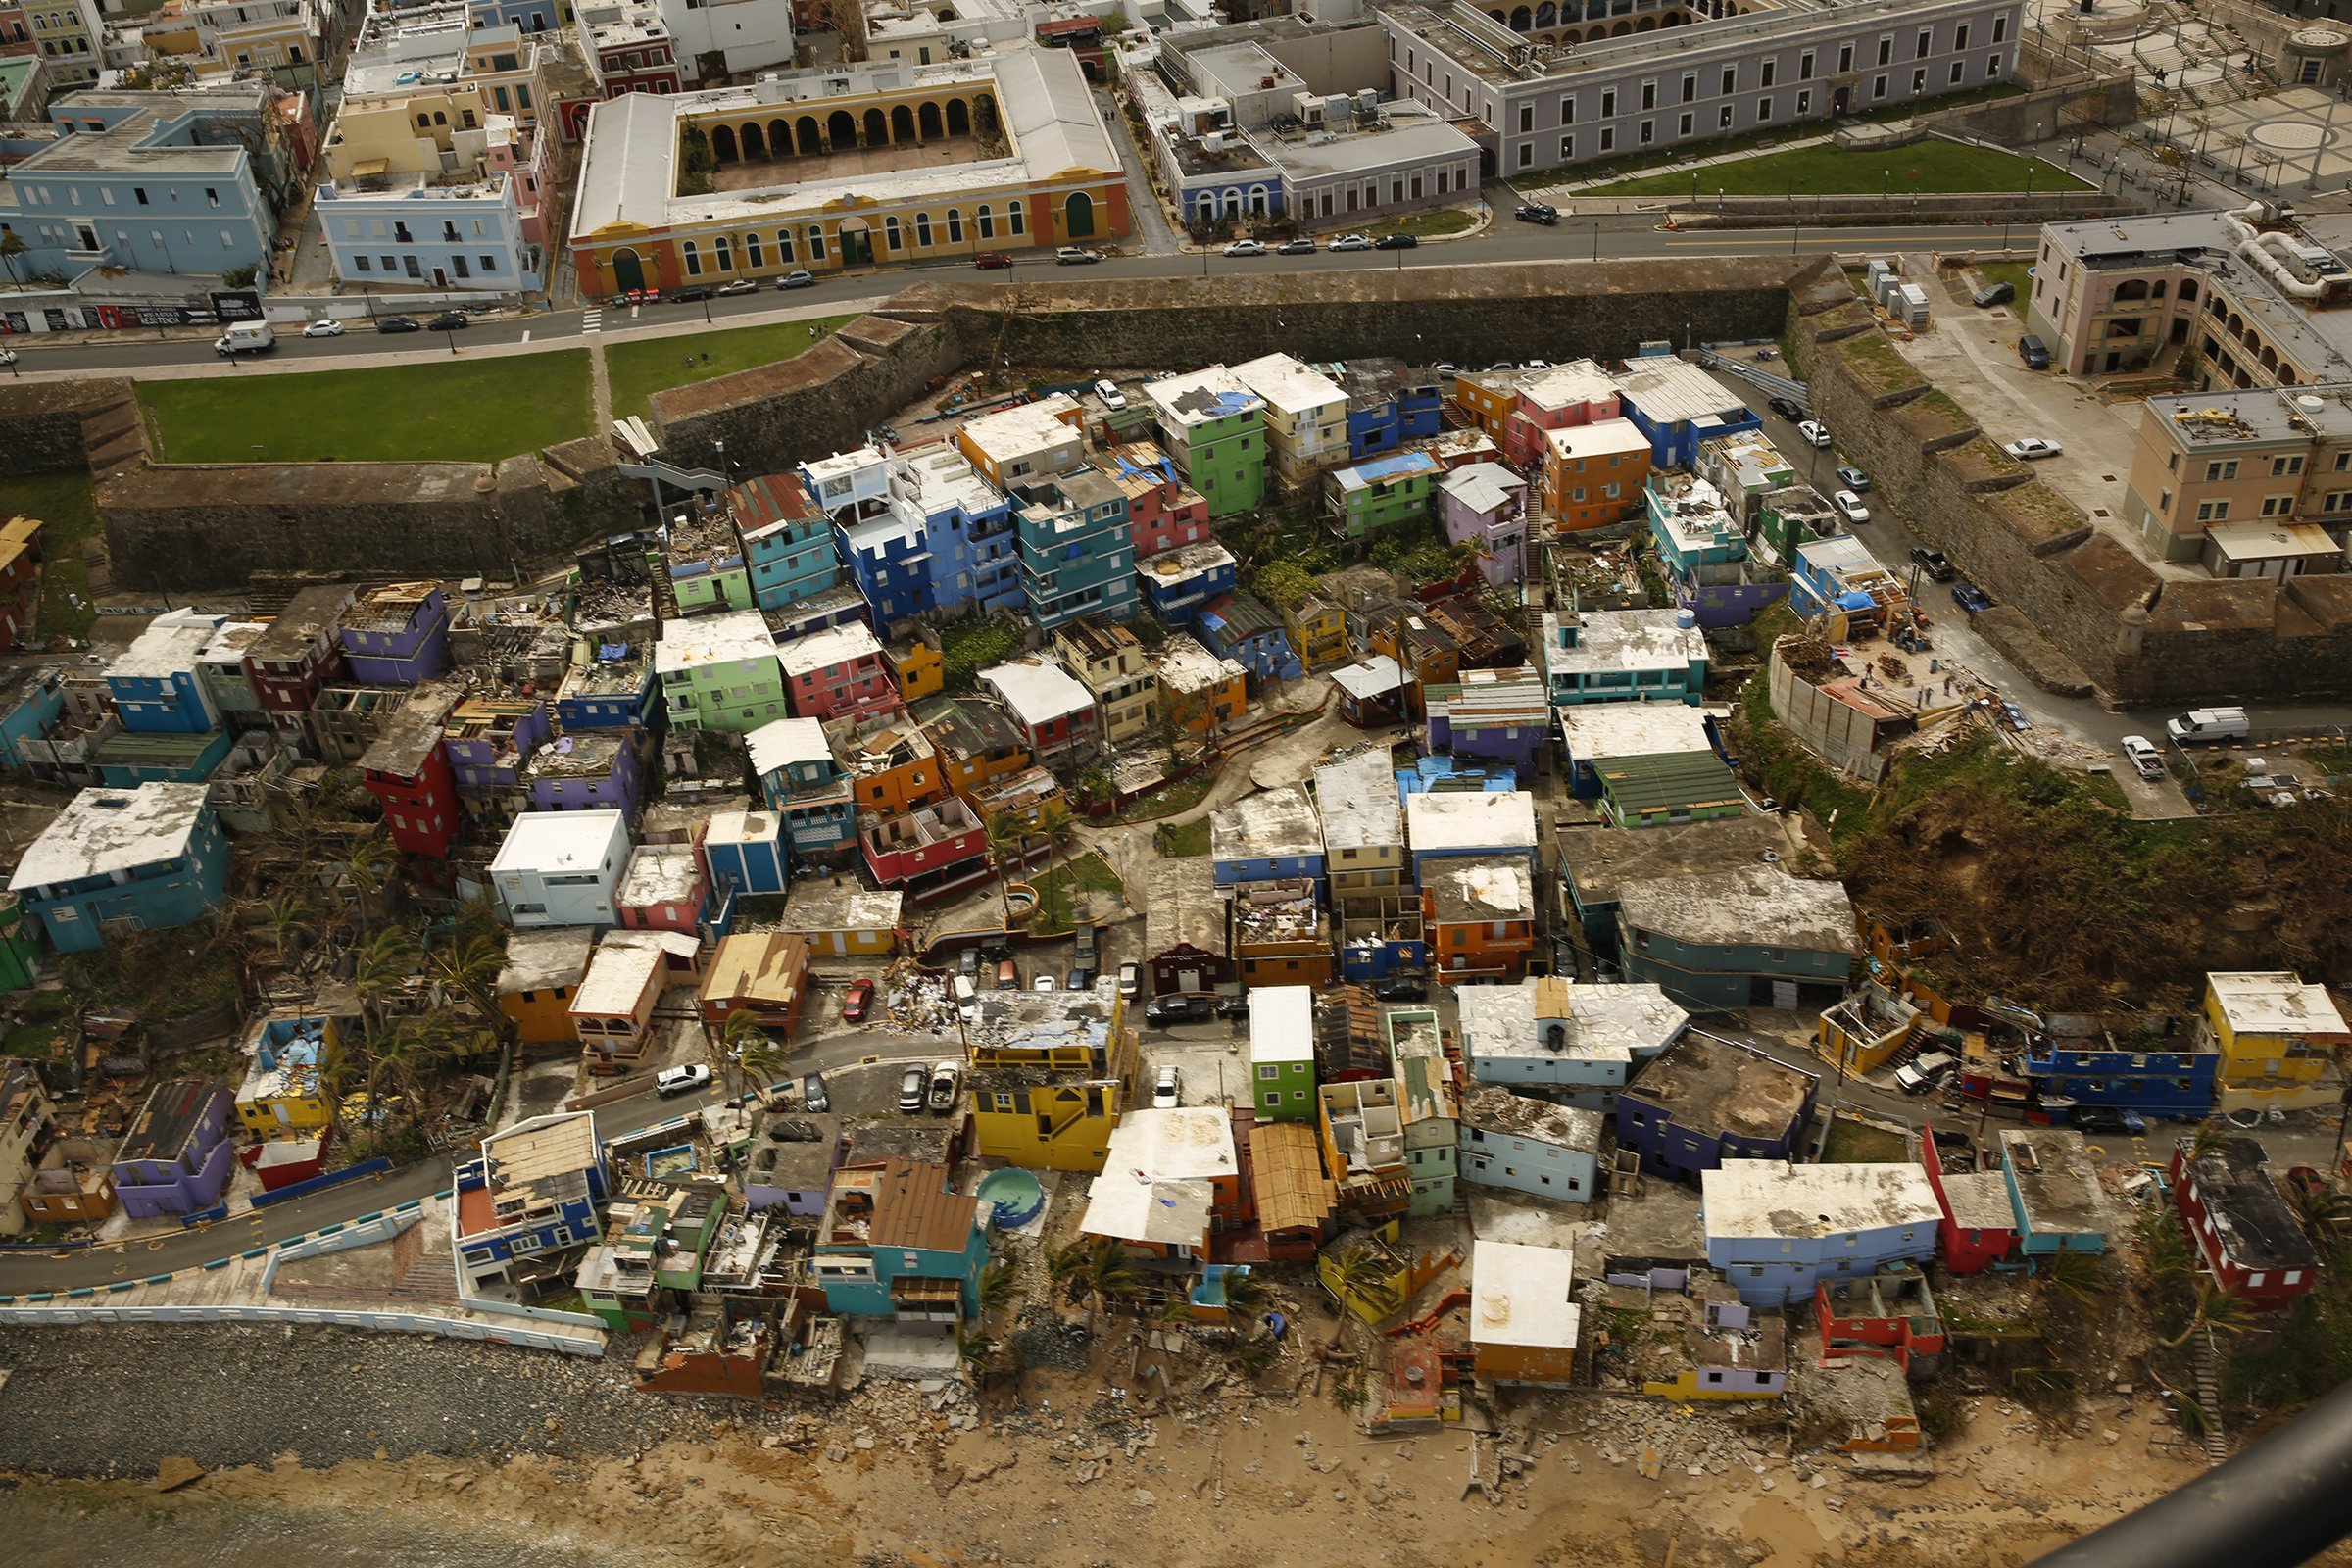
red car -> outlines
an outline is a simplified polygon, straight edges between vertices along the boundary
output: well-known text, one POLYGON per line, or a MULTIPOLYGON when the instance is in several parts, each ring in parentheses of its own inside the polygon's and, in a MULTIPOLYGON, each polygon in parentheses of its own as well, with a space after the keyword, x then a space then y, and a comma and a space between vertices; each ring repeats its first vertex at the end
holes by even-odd
POLYGON ((1010 257, 1003 253, 990 252, 977 254, 974 259, 974 266, 981 270, 1009 270, 1013 265, 1010 257))
POLYGON ((875 988, 874 983, 869 979, 860 979, 854 983, 847 994, 841 1015, 845 1021, 858 1022, 866 1019, 875 988))

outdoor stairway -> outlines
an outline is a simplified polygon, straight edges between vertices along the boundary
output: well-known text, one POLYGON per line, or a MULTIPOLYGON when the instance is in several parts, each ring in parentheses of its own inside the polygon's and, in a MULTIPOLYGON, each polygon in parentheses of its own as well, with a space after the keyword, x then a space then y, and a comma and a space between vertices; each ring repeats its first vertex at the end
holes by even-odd
POLYGON ((657 625, 667 625, 681 619, 673 582, 666 557, 653 555, 649 560, 651 585, 657 625))
POLYGON ((140 407, 134 396, 125 396, 82 414, 81 431, 92 474, 101 478, 146 460, 149 455, 140 407))
POLYGON ((290 1299, 329 1299, 393 1304, 434 1304, 455 1306, 458 1300, 451 1258, 446 1254, 427 1254, 412 1265, 391 1285, 371 1288, 347 1288, 312 1283, 273 1282, 270 1295, 290 1299))
POLYGON ((2192 1339, 2198 1402, 2206 1417, 2201 1441, 2211 1465, 2219 1465, 2228 1458, 2228 1444, 2220 1426, 2221 1379, 2221 1358, 2211 1330, 2209 1326, 2192 1339))

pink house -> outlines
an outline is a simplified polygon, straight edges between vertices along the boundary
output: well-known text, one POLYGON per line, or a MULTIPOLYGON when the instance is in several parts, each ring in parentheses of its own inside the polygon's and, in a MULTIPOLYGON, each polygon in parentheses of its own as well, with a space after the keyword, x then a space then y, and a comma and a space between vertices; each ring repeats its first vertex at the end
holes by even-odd
POLYGON ((1105 470, 1127 495, 1131 534, 1139 562, 1188 544, 1212 538, 1206 498, 1183 483, 1158 446, 1149 441, 1112 446, 1105 470))
POLYGON ((884 650, 869 627, 859 620, 821 629, 779 647, 778 653, 793 715, 828 720, 846 714, 867 715, 888 712, 898 706, 899 696, 884 650))
POLYGON ((646 843, 634 848, 613 899, 618 922, 623 928, 662 930, 697 936, 708 893, 709 877, 699 845, 646 843))
POLYGON ((1505 460, 1523 468, 1541 466, 1545 453, 1543 431, 1622 417, 1622 391, 1615 379, 1589 358, 1525 377, 1505 424, 1503 445, 1505 460))
POLYGON ((1520 581, 1524 574, 1527 481, 1509 468, 1490 462, 1468 466, 1447 474, 1438 485, 1439 511, 1449 541, 1470 546, 1480 573, 1490 585, 1520 581))

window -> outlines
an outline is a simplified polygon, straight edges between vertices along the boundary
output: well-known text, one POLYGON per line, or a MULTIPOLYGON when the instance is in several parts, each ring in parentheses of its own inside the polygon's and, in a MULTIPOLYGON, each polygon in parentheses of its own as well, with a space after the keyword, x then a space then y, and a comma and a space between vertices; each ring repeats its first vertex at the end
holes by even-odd
POLYGON ((1009 230, 1013 236, 1021 236, 1025 231, 1023 206, 1020 201, 1015 200, 1007 204, 1009 230))
POLYGON ((1732 128, 1734 123, 1734 106, 1726 104, 1719 109, 1719 129, 1728 130, 1732 128))
POLYGON ((960 210, 951 209, 946 216, 948 239, 951 244, 962 243, 962 217, 960 210))
POLYGON ((1798 92, 1796 99, 1795 113, 1800 119, 1810 113, 1812 96, 1810 89, 1798 92))
POLYGON ((1773 107, 1774 101, 1771 97, 1767 96, 1758 100, 1757 109, 1757 121, 1762 122, 1771 121, 1773 114, 1773 107))
POLYGON ((1677 135, 1687 137, 1692 133, 1694 117, 1689 113, 1684 113, 1679 118, 1677 135))
POLYGON ((682 252, 684 270, 688 276, 700 276, 703 270, 703 266, 697 243, 690 240, 683 243, 682 252))
POLYGON ((1911 92, 1916 95, 1924 92, 1927 84, 1927 73, 1925 69, 1914 70, 1911 81, 1911 92))
POLYGON ((1519 129, 1522 134, 1532 132, 1534 125, 1534 110, 1532 105, 1523 105, 1519 112, 1519 129))
POLYGON ((217 188, 211 187, 206 187, 205 192, 209 205, 217 209, 220 204, 217 188))
POLYGON ((1999 43, 2005 40, 2008 18, 2006 14, 1995 15, 1992 25, 1991 42, 1999 43))
POLYGON ((1615 90, 1603 91, 1601 99, 1600 119, 1614 118, 1617 112, 1616 106, 1617 96, 1615 90))
MULTIPOLYGON (((1559 152, 1559 160, 1564 163, 1574 159, 1576 139, 1572 133, 1560 137, 1559 152)), ((1444 192, 1446 174, 1442 171, 1439 175, 1439 191, 1444 192)), ((2351 452, 2344 456, 2352 456, 2351 452)))
POLYGON ((2299 456, 2273 458, 2271 472, 2273 477, 2299 475, 2303 471, 2304 458, 2299 456))
POLYGON ((2003 57, 2000 52, 1996 51, 1987 56, 1985 75, 1989 78, 1999 76, 2002 71, 2003 63, 2003 57))
POLYGON ((1721 94, 1728 95, 1736 91, 1737 77, 1737 67, 1723 69, 1720 89, 1721 94))
POLYGON ((2196 520, 2206 522, 2227 520, 2230 502, 2225 501, 2199 503, 2196 520))
POLYGON ((1654 139, 1654 121, 1644 120, 1639 123, 1639 140, 1641 145, 1647 145, 1652 143, 1654 139))
POLYGON ((825 256, 823 231, 818 225, 808 225, 806 234, 810 261, 821 262, 825 256))
POLYGON ((1576 99, 1572 96, 1564 96, 1560 101, 1559 123, 1563 125, 1573 124, 1576 121, 1576 99))
POLYGON ((2208 462, 2206 476, 2207 481, 2233 480, 2238 476, 2239 463, 2233 460, 2226 462, 2208 462))
POLYGON ((1652 110, 1657 106, 1656 91, 1656 82, 1642 82, 1641 89, 1642 109, 1645 111, 1652 110))
POLYGON ((2264 517, 2286 516, 2292 514, 2294 497, 2290 495, 2267 497, 2263 500, 2260 514, 2264 517))
POLYGON ((1915 59, 1926 59, 1932 54, 1933 36, 1932 29, 1923 28, 1918 33, 1916 38, 1915 59))
POLYGON ((370 270, 370 260, 368 256, 363 254, 355 257, 356 267, 357 271, 366 272, 370 270))
POLYGON ((1690 103, 1695 101, 1697 77, 1694 74, 1685 74, 1682 79, 1680 102, 1690 103))
POLYGON ((1887 77, 1884 74, 1873 77, 1873 90, 1872 95, 1874 99, 1885 99, 1887 95, 1887 77))

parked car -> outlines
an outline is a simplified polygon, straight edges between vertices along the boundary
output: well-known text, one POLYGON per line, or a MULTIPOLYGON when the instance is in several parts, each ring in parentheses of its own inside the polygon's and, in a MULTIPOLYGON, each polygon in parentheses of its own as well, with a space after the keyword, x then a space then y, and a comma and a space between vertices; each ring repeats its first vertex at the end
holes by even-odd
POLYGON ((1310 238, 1299 236, 1286 241, 1275 248, 1275 254, 1283 255, 1309 254, 1316 252, 1317 248, 1315 241, 1310 238))
POLYGON ((2015 298, 2015 287, 2007 281, 1999 281, 1987 285, 1976 291, 1972 296, 1972 304, 1980 308, 1993 306, 2010 302, 2015 298))
POLYGON ((997 968, 996 988, 1000 990, 1019 990, 1023 984, 1017 963, 1007 956, 1000 961, 997 968))
POLYGON ((1049 973, 1039 973, 1034 977, 1033 990, 1040 993, 1049 993, 1056 990, 1057 982, 1055 976, 1049 973))
POLYGON ((2034 334, 2024 334, 2018 341, 2018 350, 2022 360, 2029 369, 2049 369, 2051 362, 2046 345, 2034 334))
POLYGON ((307 338, 316 337, 323 338, 343 335, 344 327, 341 321, 330 319, 311 321, 304 327, 301 335, 307 338))
POLYGON ((2137 1113, 2128 1108, 2094 1105, 2075 1107, 2069 1115, 2069 1123, 2082 1133, 2137 1136, 2146 1132, 2146 1121, 2137 1113))
POLYGON ((1261 257, 1268 254, 1268 248, 1262 242, 1250 239, 1241 239, 1233 242, 1224 247, 1222 254, 1229 258, 1261 257))
POLYGON ((1522 204, 1515 209, 1514 218, 1519 221, 1543 224, 1546 226, 1556 225, 1558 219, 1557 209, 1549 204, 1522 204))
POLYGON ((929 1110, 934 1114, 946 1114, 954 1109, 959 1094, 962 1066, 958 1060, 946 1059, 935 1063, 930 1072, 927 1101, 929 1110))
POLYGON ((813 274, 806 270, 798 270, 775 278, 774 287, 780 290, 794 289, 814 286, 818 280, 813 274))
POLYGON ((981 950, 976 946, 965 948, 960 954, 958 965, 958 974, 968 978, 977 978, 981 961, 981 950))
POLYGON ((974 257, 974 268, 981 270, 1008 270, 1014 265, 1007 254, 995 252, 983 252, 974 257))
POLYGON ((396 316, 377 318, 376 323, 376 330, 381 334, 416 332, 423 329, 420 323, 410 318, 396 316))
POLYGON ((967 1024, 978 1017, 977 999, 978 992, 973 978, 959 973, 953 982, 953 995, 958 1008, 959 1014, 967 1024))
POLYGON ((695 1064, 664 1069, 656 1074, 656 1087, 659 1098, 665 1099, 707 1087, 711 1083, 711 1071, 708 1065, 695 1064))
POLYGON ((1414 234, 1398 232, 1380 236, 1374 243, 1374 249, 1404 249, 1417 247, 1417 238, 1414 234))
POLYGON ((1551 362, 1540 358, 1520 362, 1519 368, 1523 370, 1539 370, 1552 368, 1551 362))
POLYGON ((1841 489, 1835 492, 1833 502, 1837 509, 1853 524, 1864 524, 1870 521, 1870 512, 1859 496, 1850 490, 1841 489))
POLYGON ((1946 583, 1955 579, 1957 573, 1941 551, 1926 546, 1914 546, 1910 551, 1910 559, 1919 564, 1930 580, 1938 583, 1946 583))
POLYGON ((1118 989, 1120 996, 1131 1001, 1140 993, 1140 965, 1130 962, 1121 964, 1118 973, 1118 989))
POLYGON ((1374 242, 1367 236, 1359 233, 1340 236, 1329 243, 1328 250, 1332 252, 1356 251, 1374 248, 1374 242))
POLYGON ((805 1075, 802 1086, 804 1108, 810 1112, 820 1114, 829 1112, 830 1104, 827 1087, 820 1073, 811 1072, 805 1075))
POLYGON ((1096 971, 1082 966, 1074 966, 1068 971, 1064 981, 1064 989, 1070 991, 1083 991, 1091 988, 1097 978, 1096 971))
POLYGON ((1103 258, 1101 252, 1081 247, 1060 247, 1056 253, 1056 265, 1090 265, 1100 263, 1103 258))
POLYGON ((2060 456, 2063 450, 2060 443, 2042 437, 2026 437, 2016 441, 2005 443, 2002 450, 2012 457, 2021 461, 2032 461, 2060 456))
POLYGON ((2160 751, 2144 736, 2132 735, 2121 738, 2120 747, 2140 777, 2150 781, 2161 781, 2167 774, 2160 751))
POLYGON ((1157 1069, 1154 1081, 1152 1104, 1154 1109, 1176 1109, 1181 1103, 1181 1087, 1180 1068, 1174 1065, 1164 1065, 1157 1069))
POLYGON ((1773 414, 1791 422, 1800 421, 1808 417, 1805 410, 1792 400, 1783 396, 1773 396, 1768 401, 1768 407, 1773 414))
POLYGON ((1914 1095, 1925 1094, 1941 1085, 1956 1066, 1958 1058, 1949 1053, 1936 1052, 1923 1054, 1896 1070, 1893 1075, 1896 1084, 1904 1093, 1914 1095))
POLYGON ((1127 406, 1127 401, 1119 390, 1115 382, 1108 378, 1098 379, 1094 386, 1094 391, 1107 410, 1124 410, 1127 406))
POLYGON ((1858 467, 1847 466, 1840 466, 1835 471, 1835 476, 1846 487, 1858 493, 1870 492, 1871 484, 1866 473, 1858 467))
POLYGON ((875 991, 875 984, 871 979, 861 978, 853 983, 847 992, 840 1015, 845 1021, 859 1022, 866 1018, 875 991))
POLYGON ((1219 1002, 1215 1009, 1217 1016, 1224 1019, 1247 1020, 1250 1014, 1249 994, 1245 993, 1219 1002))
POLYGON ((1407 976, 1396 976, 1375 981, 1371 988, 1375 1000, 1394 1002, 1427 1000, 1427 986, 1425 980, 1407 976))
POLYGON ((716 297, 716 290, 713 286, 696 285, 674 291, 669 297, 673 303, 695 303, 710 301, 716 297))
POLYGON ((1815 449, 1826 449, 1832 445, 1832 436, 1825 425, 1815 420, 1807 419, 1799 422, 1797 427, 1800 438, 1815 449))
POLYGON ((720 297, 731 297, 752 294, 760 291, 760 284, 755 279, 745 278, 733 281, 721 287, 718 292, 720 297))
POLYGON ((1152 999, 1145 1005, 1145 1017, 1148 1022, 1164 1026, 1172 1024, 1209 1021, 1213 1018, 1216 1000, 1212 995, 1195 993, 1189 994, 1180 993, 1152 999))
POLYGON ((927 1083, 927 1072, 921 1065, 910 1064, 903 1069, 897 1101, 897 1109, 903 1113, 920 1112, 924 1107, 927 1083))
POLYGON ((1962 581, 1953 584, 1950 591, 1955 603, 1965 611, 1974 613, 1987 611, 1993 607, 1993 602, 1988 594, 1969 583, 1962 581))
POLYGON ((2194 742, 2210 745, 2229 740, 2246 739, 2250 733, 2248 715, 2242 707, 2191 710, 2166 722, 2167 732, 2177 745, 2194 742))

